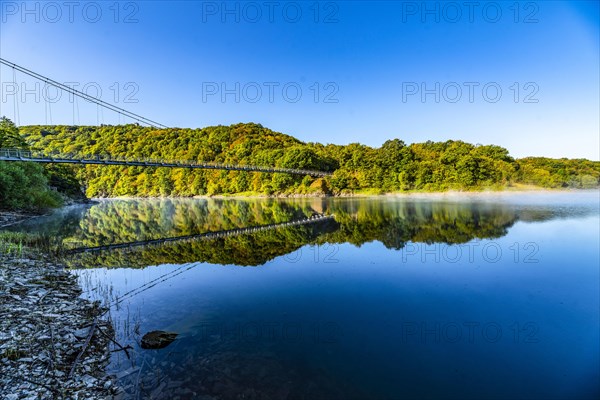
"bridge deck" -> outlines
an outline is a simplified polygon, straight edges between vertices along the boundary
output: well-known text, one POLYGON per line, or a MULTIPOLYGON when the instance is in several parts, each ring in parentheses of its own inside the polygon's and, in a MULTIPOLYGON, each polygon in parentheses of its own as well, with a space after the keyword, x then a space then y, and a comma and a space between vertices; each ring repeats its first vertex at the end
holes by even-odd
POLYGON ((211 169, 241 171, 258 172, 283 173, 301 175, 307 175, 315 177, 323 177, 331 175, 330 172, 296 169, 243 165, 234 165, 215 163, 200 163, 189 161, 140 160, 129 160, 121 159, 96 157, 92 158, 86 158, 64 155, 52 155, 38 154, 27 151, 12 149, 0 149, 0 161, 17 162, 54 163, 89 165, 118 165, 127 166, 150 167, 184 168, 195 169, 211 169))

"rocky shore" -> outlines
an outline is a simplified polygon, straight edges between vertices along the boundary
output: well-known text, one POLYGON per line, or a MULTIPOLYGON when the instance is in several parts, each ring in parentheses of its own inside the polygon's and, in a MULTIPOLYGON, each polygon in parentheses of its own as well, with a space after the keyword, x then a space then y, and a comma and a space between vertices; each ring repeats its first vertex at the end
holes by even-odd
POLYGON ((80 298, 81 291, 75 278, 60 265, 50 260, 33 256, 18 258, 0 255, 0 398, 8 400, 25 399, 110 399, 121 397, 112 377, 106 375, 103 371, 109 359, 109 344, 113 336, 112 327, 107 319, 105 311, 100 305, 80 298))

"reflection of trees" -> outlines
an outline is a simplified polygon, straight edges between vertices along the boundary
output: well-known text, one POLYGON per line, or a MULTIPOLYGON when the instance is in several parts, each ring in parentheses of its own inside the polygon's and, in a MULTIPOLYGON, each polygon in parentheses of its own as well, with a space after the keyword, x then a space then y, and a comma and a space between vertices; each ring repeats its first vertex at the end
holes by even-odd
POLYGON ((58 227, 68 247, 95 246, 198 234, 210 231, 219 231, 286 222, 307 217, 317 213, 333 214, 336 221, 325 221, 309 225, 286 227, 222 238, 168 243, 130 250, 106 251, 96 254, 83 254, 69 260, 72 266, 142 266, 154 264, 203 261, 217 264, 260 265, 276 257, 290 253, 304 245, 316 243, 350 243, 359 246, 366 242, 379 241, 391 249, 401 249, 407 242, 440 243, 454 244, 467 242, 474 239, 497 238, 505 235, 510 227, 518 220, 541 221, 572 214, 573 210, 548 207, 529 207, 477 202, 438 202, 411 200, 352 199, 303 199, 282 201, 274 199, 246 200, 192 200, 188 199, 130 200, 104 202, 94 205, 81 215, 69 215, 69 224, 49 223, 49 227, 58 227), (78 225, 72 222, 76 217, 80 218, 78 225))
POLYGON ((518 218, 517 214, 508 208, 487 206, 479 204, 463 203, 397 202, 376 202, 358 199, 348 204, 335 205, 328 211, 335 214, 336 219, 340 224, 340 230, 325 236, 320 240, 339 243, 348 242, 358 245, 375 240, 382 242, 387 248, 401 249, 407 241, 430 243, 440 242, 449 244, 464 243, 474 239, 503 237, 518 218))
POLYGON ((128 200, 103 202, 91 208, 79 224, 79 229, 75 230, 68 242, 77 242, 79 246, 91 246, 190 235, 211 231, 216 231, 285 222, 306 217, 314 214, 309 207, 299 207, 272 199, 259 201, 223 200, 198 200, 192 201, 184 199, 162 199, 158 200, 128 200))
POLYGON ((79 254, 66 258, 66 263, 72 267, 100 266, 143 267, 149 265, 172 263, 203 262, 226 265, 231 264, 246 266, 252 266, 261 265, 272 259, 292 252, 306 244, 314 242, 317 237, 324 232, 334 231, 338 225, 333 221, 328 220, 312 224, 287 227, 236 236, 205 240, 188 240, 132 249, 128 249, 79 254))

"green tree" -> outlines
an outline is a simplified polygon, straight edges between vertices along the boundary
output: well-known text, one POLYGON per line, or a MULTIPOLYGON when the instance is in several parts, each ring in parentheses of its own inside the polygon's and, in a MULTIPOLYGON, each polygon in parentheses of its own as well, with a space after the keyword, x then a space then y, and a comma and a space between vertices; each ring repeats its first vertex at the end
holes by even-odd
POLYGON ((28 147, 26 142, 19 134, 19 130, 13 122, 9 119, 4 116, 0 118, 0 148, 16 148, 25 149, 28 147))
POLYGON ((32 163, 6 163, 0 162, 0 209, 37 211, 59 206, 63 203, 59 194, 48 187, 44 170, 40 165, 32 163))

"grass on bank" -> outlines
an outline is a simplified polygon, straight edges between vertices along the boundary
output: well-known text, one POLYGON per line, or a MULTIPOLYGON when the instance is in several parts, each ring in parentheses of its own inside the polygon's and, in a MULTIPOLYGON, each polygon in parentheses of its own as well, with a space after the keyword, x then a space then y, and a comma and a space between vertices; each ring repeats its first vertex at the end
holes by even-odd
POLYGON ((4 256, 18 258, 41 254, 53 256, 59 255, 63 252, 64 248, 61 240, 57 237, 45 234, 37 234, 18 232, 0 231, 0 256, 4 256))

